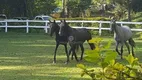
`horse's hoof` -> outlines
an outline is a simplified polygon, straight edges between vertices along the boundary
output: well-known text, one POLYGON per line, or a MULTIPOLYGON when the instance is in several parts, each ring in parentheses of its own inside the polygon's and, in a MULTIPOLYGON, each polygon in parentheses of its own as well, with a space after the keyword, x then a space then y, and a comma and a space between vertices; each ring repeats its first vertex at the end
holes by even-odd
POLYGON ((123 57, 120 58, 123 60, 123 57))
POLYGON ((69 62, 65 62, 66 66, 68 63, 69 62))
POLYGON ((84 59, 80 58, 80 62, 81 61, 84 59))
POLYGON ((74 58, 71 58, 72 61, 74 58))
POLYGON ((56 61, 53 61, 53 64, 56 64, 56 61))
POLYGON ((118 55, 121 55, 119 52, 118 55))
POLYGON ((78 62, 81 61, 77 59, 76 61, 78 62))

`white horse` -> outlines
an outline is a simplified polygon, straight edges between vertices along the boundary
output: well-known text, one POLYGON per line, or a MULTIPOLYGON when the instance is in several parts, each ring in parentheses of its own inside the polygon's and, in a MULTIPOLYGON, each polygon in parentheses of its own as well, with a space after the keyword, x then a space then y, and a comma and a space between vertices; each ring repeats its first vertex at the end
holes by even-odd
POLYGON ((116 25, 116 21, 113 19, 112 18, 110 25, 110 31, 114 32, 114 38, 116 42, 116 51, 120 56, 121 54, 121 60, 123 57, 122 58, 123 50, 123 45, 125 44, 128 50, 129 55, 130 53, 130 49, 129 45, 130 43, 132 50, 132 54, 134 57, 134 52, 133 48, 135 47, 135 43, 133 39, 132 38, 132 33, 131 29, 127 26, 120 26, 116 25), (121 52, 118 51, 118 47, 120 43, 121 45, 121 52), (128 45, 127 41, 129 41, 129 43, 128 45))

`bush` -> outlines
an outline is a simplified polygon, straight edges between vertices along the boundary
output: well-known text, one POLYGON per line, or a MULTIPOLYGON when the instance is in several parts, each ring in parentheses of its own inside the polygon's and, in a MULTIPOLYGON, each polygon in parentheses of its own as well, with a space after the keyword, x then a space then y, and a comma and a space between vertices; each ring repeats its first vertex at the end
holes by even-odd
POLYGON ((142 65, 139 63, 138 58, 134 58, 131 54, 127 56, 125 56, 125 60, 129 63, 127 64, 129 65, 123 64, 115 60, 117 55, 117 53, 112 51, 113 50, 107 50, 110 48, 111 42, 110 42, 106 45, 102 47, 103 46, 100 46, 102 40, 101 38, 97 38, 97 39, 91 41, 92 44, 92 42, 96 44, 96 49, 92 51, 87 51, 86 54, 87 55, 85 59, 90 62, 97 64, 97 65, 101 67, 100 68, 99 70, 97 69, 91 68, 93 69, 87 69, 83 64, 79 64, 76 66, 83 70, 82 71, 81 76, 84 76, 85 74, 91 77, 92 79, 93 80, 129 80, 127 79, 132 80, 142 80, 142 76, 141 78, 142 72, 142 65))
POLYGON ((58 18, 58 20, 64 20, 62 19, 71 20, 93 20, 100 21, 98 20, 106 21, 111 20, 109 18, 105 17, 89 17, 87 18, 77 17, 75 18, 58 18))

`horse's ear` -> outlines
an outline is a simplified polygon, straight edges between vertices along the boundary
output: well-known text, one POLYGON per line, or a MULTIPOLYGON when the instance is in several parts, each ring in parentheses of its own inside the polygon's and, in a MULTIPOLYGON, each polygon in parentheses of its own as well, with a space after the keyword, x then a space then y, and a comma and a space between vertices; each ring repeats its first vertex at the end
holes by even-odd
POLYGON ((51 23, 50 19, 49 22, 51 23))
POLYGON ((54 19, 54 24, 56 22, 54 19))
POLYGON ((112 17, 109 18, 112 20, 114 20, 115 19, 113 15, 112 17))
POLYGON ((66 22, 65 18, 63 21, 66 22))
POLYGON ((116 18, 114 16, 110 18, 112 22, 116 22, 116 18))

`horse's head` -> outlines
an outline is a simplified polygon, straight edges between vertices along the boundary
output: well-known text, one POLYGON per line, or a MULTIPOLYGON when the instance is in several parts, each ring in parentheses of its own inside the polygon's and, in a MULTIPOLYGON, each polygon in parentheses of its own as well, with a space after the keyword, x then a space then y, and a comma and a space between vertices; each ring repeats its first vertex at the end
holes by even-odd
POLYGON ((115 29, 116 25, 116 20, 113 18, 110 22, 110 31, 113 33, 115 29))
POLYGON ((60 25, 59 35, 62 36, 67 36, 69 31, 68 29, 69 27, 65 20, 63 20, 63 22, 62 20, 60 24, 59 27, 60 25))
POLYGON ((50 35, 51 36, 52 36, 54 32, 59 31, 59 27, 55 20, 53 22, 49 21, 49 24, 48 24, 50 28, 50 33, 49 31, 50 35))

